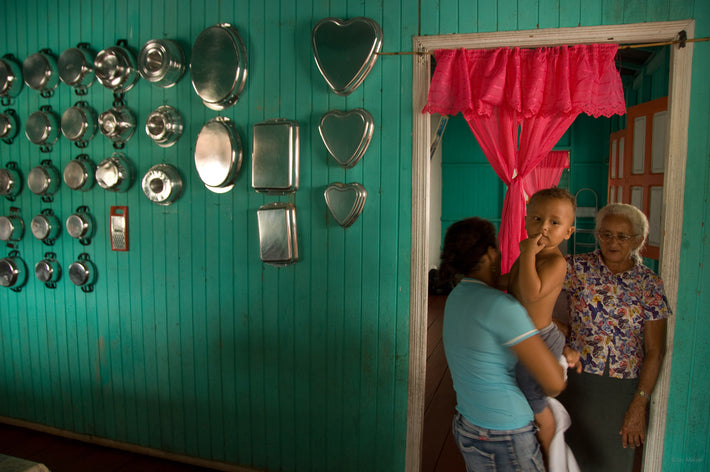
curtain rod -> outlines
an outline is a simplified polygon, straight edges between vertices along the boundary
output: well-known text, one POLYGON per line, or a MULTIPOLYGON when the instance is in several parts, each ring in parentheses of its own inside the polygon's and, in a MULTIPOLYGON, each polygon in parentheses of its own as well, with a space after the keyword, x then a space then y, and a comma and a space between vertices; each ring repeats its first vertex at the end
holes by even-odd
MULTIPOLYGON (((685 43, 692 42, 697 42, 710 41, 710 37, 704 37, 702 38, 685 39, 663 42, 622 45, 619 45, 619 49, 625 49, 647 47, 663 46, 667 45, 680 44, 684 47, 685 43)), ((403 52, 377 52, 378 55, 434 55, 433 51, 428 52, 422 51, 405 51, 403 52)))

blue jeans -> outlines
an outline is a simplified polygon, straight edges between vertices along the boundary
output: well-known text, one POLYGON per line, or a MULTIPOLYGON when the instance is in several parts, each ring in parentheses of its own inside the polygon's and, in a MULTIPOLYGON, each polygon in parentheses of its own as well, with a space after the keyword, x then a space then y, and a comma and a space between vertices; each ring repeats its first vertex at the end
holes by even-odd
POLYGON ((543 458, 536 435, 536 428, 532 422, 527 427, 511 430, 491 430, 477 427, 466 420, 460 413, 456 412, 453 421, 453 434, 457 444, 463 456, 468 472, 526 472, 530 471, 539 472, 545 472, 543 458))

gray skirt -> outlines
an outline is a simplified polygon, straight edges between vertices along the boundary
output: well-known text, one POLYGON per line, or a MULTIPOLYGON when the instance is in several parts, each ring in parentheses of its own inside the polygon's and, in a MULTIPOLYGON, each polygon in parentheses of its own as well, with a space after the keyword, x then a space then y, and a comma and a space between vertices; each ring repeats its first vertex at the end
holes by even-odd
POLYGON ((623 448, 620 432, 626 412, 635 394, 638 379, 620 379, 584 373, 580 374, 570 368, 567 387, 558 398, 564 405, 571 417, 571 427, 565 434, 565 439, 575 456, 581 470, 585 472, 631 472, 633 468, 635 448, 623 448))

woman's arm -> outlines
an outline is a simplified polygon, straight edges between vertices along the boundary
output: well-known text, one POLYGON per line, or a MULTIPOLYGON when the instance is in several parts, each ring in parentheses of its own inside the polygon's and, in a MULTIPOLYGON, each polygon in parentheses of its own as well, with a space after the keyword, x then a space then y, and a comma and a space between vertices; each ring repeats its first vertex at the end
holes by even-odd
POLYGON ((523 364, 532 374, 547 395, 552 396, 557 396, 565 387, 564 373, 562 367, 559 362, 549 350, 538 333, 516 344, 511 348, 518 358, 523 364))
POLYGON ((620 431, 623 447, 637 447, 645 442, 646 428, 646 408, 651 394, 656 384, 665 354, 666 342, 666 327, 667 323, 665 319, 646 321, 644 325, 644 359, 641 369, 636 393, 626 413, 622 427, 620 431))

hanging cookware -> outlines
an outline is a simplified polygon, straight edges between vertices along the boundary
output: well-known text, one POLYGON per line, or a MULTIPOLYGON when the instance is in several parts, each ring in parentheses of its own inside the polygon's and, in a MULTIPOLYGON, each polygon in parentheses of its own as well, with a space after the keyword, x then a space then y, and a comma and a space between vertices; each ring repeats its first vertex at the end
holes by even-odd
POLYGON ((114 147, 118 149, 122 148, 127 141, 132 137, 135 129, 135 117, 132 111, 127 107, 123 105, 119 105, 111 108, 100 114, 98 120, 99 128, 102 134, 112 140, 114 147))
POLYGON ((89 256, 86 252, 79 255, 78 260, 72 263, 69 267, 68 272, 70 280, 85 292, 91 292, 96 281, 97 277, 97 271, 96 266, 89 258, 89 256))
POLYGON ((0 137, 6 144, 12 144, 19 128, 18 118, 14 109, 7 109, 0 113, 0 137))
POLYGON ((28 188, 36 195, 41 196, 44 202, 51 202, 60 185, 60 179, 59 172, 50 160, 43 160, 39 166, 33 167, 27 177, 28 188))
POLYGON ((38 262, 35 266, 35 275, 37 279, 43 283, 49 288, 56 288, 56 283, 61 277, 61 267, 56 259, 56 254, 49 252, 44 254, 44 259, 38 262))
POLYGON ((95 175, 96 181, 103 189, 114 192, 126 192, 133 184, 135 172, 132 162, 122 153, 118 152, 114 152, 110 157, 103 160, 97 165, 95 175))
POLYGON ((181 135, 183 130, 183 126, 181 117, 177 110, 167 105, 164 105, 151 112, 146 121, 145 130, 147 135, 157 144, 162 147, 169 147, 173 145, 181 135))
POLYGON ((362 158, 370 143, 374 128, 374 121, 372 116, 366 109, 358 108, 346 112, 335 110, 329 111, 321 118, 318 128, 321 137, 329 153, 342 168, 351 168, 362 158))
POLYGON ((63 114, 61 120, 61 128, 62 134, 80 148, 86 147, 88 143, 95 135, 97 126, 97 116, 95 111, 84 101, 79 101, 73 106, 67 109, 63 114))
POLYGON ((81 96, 86 95, 87 89, 93 82, 95 77, 94 68, 94 60, 95 56, 88 43, 79 43, 77 47, 66 49, 59 57, 57 63, 58 71, 60 80, 74 89, 76 94, 81 96))
POLYGON ((85 206, 81 206, 77 208, 76 212, 68 217, 65 223, 68 234, 73 238, 78 239, 82 245, 89 245, 94 234, 95 230, 95 221, 89 210, 89 208, 85 206))
POLYGON ((236 177, 241 167, 242 159, 242 149, 240 137, 234 126, 232 121, 225 117, 217 117, 208 121, 202 128, 198 136, 195 147, 195 165, 200 178, 209 190, 218 193, 224 193, 229 191, 233 188, 236 177))
POLYGON ((50 49, 43 49, 38 52, 30 55, 24 60, 22 70, 25 83, 34 90, 39 91, 42 97, 47 98, 52 96, 59 83, 59 77, 57 69, 57 64, 55 58, 50 49))
POLYGON ((133 53, 127 48, 127 44, 125 40, 119 40, 115 46, 112 46, 98 52, 94 60, 94 70, 96 78, 103 86, 111 90, 115 93, 124 93, 131 89, 135 84, 139 77, 133 53))
POLYGON ((284 266, 296 262, 298 258, 298 253, 295 205, 288 203, 277 202, 259 207, 257 212, 261 261, 276 266, 284 266))
POLYGON ((25 227, 23 219, 16 211, 12 211, 9 215, 0 216, 0 240, 4 241, 10 244, 13 244, 20 241, 24 235, 25 227))
POLYGON ((247 72, 247 61, 246 50, 236 28, 228 23, 224 23, 208 27, 199 34, 193 45, 190 66, 192 84, 195 91, 202 100, 205 106, 214 110, 222 110, 232 106, 237 102, 246 82, 247 72))
POLYGON ((44 105, 37 111, 32 113, 28 118, 25 124, 25 134, 29 141, 40 146, 41 152, 50 152, 53 144, 58 140, 60 131, 59 120, 49 105, 44 105))
POLYGON ((185 71, 185 56, 181 46, 177 42, 166 39, 153 39, 145 43, 138 56, 138 69, 141 77, 157 86, 165 88, 171 87, 177 83, 183 75, 185 71))
POLYGON ((63 171, 63 178, 66 185, 72 190, 85 191, 89 190, 92 188, 95 181, 95 166, 86 154, 81 154, 74 159, 68 162, 63 171))
POLYGON ((367 195, 365 188, 360 183, 351 183, 347 184, 336 182, 329 185, 324 192, 326 204, 332 216, 334 217, 338 224, 345 228, 349 227, 358 218, 361 213, 365 203, 367 195))
POLYGON ((298 189, 299 145, 299 126, 297 121, 282 119, 272 119, 253 125, 252 166, 252 186, 256 191, 271 194, 283 194, 293 192, 298 189))
POLYGON ((0 60, 0 95, 3 105, 9 105, 12 99, 18 96, 24 84, 22 77, 21 66, 17 59, 11 54, 5 54, 0 60))
POLYGON ((35 216, 31 221, 30 227, 32 233, 35 238, 50 246, 53 245, 59 235, 61 228, 61 223, 57 217, 51 209, 44 209, 41 213, 35 216))
POLYGON ((27 270, 25 262, 20 256, 19 252, 14 250, 9 253, 8 257, 0 259, 0 285, 9 288, 14 291, 19 292, 25 283, 27 276, 26 274, 27 270))
POLYGON ((5 197, 12 202, 22 189, 22 177, 18 169, 17 163, 9 162, 5 168, 0 169, 0 195, 5 197))
POLYGON ((144 193, 149 200, 157 204, 166 206, 171 204, 179 198, 182 190, 182 180, 176 168, 168 164, 159 164, 150 168, 144 176, 142 180, 142 188, 144 193))

